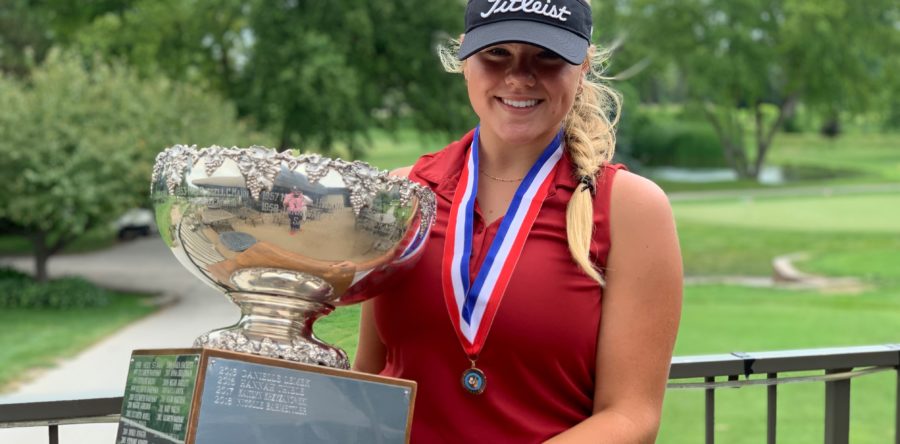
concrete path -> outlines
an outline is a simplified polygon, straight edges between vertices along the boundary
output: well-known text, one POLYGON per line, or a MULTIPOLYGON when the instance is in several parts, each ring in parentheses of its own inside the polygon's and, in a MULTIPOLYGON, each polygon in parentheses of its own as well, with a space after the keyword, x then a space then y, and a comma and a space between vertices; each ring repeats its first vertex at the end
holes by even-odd
MULTIPOLYGON (((51 259, 49 269, 51 276, 79 275, 108 288, 166 294, 175 300, 159 311, 115 333, 71 359, 6 393, 0 393, 0 403, 11 403, 113 396, 121 396, 124 389, 131 351, 135 349, 190 347, 196 337, 207 331, 232 324, 238 320, 239 311, 219 292, 201 282, 182 267, 160 239, 154 237, 121 244, 108 250, 89 254, 60 256, 51 259)), ((96 424, 92 425, 73 425, 60 427, 60 444, 114 444, 116 431, 116 424, 96 424)), ((44 444, 48 442, 47 427, 33 428, 0 429, 0 444, 44 444)), ((32 267, 31 258, 0 258, 0 266, 9 265, 30 272, 32 267)))

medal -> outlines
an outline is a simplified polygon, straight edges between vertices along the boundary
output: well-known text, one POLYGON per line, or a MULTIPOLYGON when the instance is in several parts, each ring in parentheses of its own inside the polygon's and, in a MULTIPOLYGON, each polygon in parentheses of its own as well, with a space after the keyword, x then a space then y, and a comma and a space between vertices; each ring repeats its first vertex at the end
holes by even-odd
POLYGON ((476 127, 474 138, 466 157, 450 210, 442 264, 442 280, 444 297, 454 328, 463 347, 473 366, 463 373, 462 382, 464 388, 472 394, 481 394, 485 389, 486 378, 484 372, 474 365, 483 346, 499 305, 524 246, 525 242, 553 180, 552 173, 563 154, 561 130, 545 149, 519 185, 481 266, 474 279, 470 279, 470 260, 472 249, 472 230, 474 218, 474 207, 478 186, 478 146, 480 129, 476 127))
POLYGON ((475 367, 475 362, 473 359, 472 363, 472 367, 464 372, 462 376, 461 381, 463 388, 473 395, 480 395, 485 390, 486 382, 486 377, 483 371, 475 367))

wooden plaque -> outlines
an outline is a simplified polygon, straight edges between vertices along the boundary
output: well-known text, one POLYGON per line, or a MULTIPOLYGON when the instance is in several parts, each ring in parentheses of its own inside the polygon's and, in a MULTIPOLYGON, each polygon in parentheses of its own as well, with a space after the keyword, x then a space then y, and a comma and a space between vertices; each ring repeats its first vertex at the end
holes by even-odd
POLYGON ((408 443, 416 390, 415 382, 214 349, 134 350, 131 360, 116 444, 242 444, 256 442, 271 444, 372 442, 408 443))

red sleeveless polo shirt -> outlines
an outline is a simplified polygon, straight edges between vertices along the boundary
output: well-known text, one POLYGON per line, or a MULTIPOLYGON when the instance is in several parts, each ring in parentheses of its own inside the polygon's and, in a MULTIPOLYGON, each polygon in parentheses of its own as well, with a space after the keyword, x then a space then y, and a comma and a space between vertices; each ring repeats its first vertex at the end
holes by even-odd
MULTIPOLYGON (((539 443, 581 422, 592 414, 597 336, 601 317, 601 290, 598 284, 585 275, 572 260, 567 246, 565 215, 567 202, 577 186, 567 154, 557 165, 553 184, 533 226, 476 365, 486 374, 486 391, 480 395, 468 394, 461 385, 461 374, 471 366, 455 332, 442 294, 441 265, 449 211, 467 148, 472 140, 473 132, 434 154, 422 156, 408 177, 431 188, 437 196, 437 218, 422 258, 412 269, 391 279, 373 305, 379 337, 386 347, 386 366, 380 374, 414 380, 418 383, 411 438, 413 443, 539 443)), ((606 166, 598 176, 594 216, 595 230, 591 250, 595 263, 604 269, 610 244, 608 219, 611 182, 620 165, 606 166)), ((472 243, 472 277, 480 266, 500 224, 500 219, 486 227, 476 204, 472 243)))

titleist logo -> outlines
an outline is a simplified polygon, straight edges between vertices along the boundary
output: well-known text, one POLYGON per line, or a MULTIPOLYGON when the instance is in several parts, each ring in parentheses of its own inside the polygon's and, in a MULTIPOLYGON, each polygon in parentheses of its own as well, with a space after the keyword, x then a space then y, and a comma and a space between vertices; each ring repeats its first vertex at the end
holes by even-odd
POLYGON ((537 14, 557 19, 563 22, 567 21, 567 16, 572 14, 565 5, 559 8, 551 4, 552 0, 546 0, 546 4, 540 0, 486 0, 493 5, 488 11, 480 14, 482 18, 487 18, 494 14, 512 12, 521 12, 537 14))

